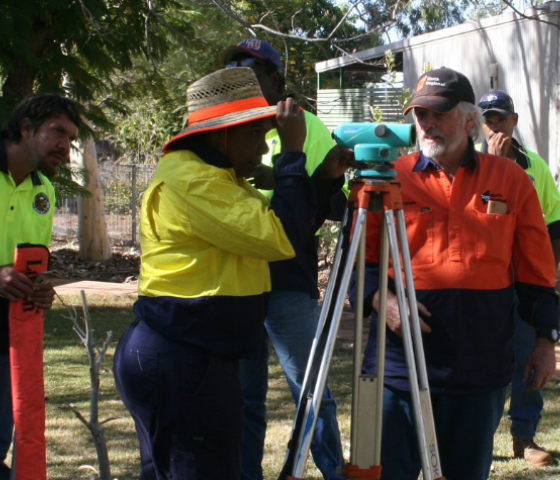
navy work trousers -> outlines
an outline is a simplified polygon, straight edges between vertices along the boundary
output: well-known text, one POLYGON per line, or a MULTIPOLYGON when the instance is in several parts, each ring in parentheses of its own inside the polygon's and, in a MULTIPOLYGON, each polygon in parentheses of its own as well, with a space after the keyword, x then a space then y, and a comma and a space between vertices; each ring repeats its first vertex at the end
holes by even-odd
MULTIPOLYGON (((463 394, 454 394, 437 393, 431 395, 434 419, 443 474, 447 480, 487 480, 492 462, 494 434, 500 422, 504 406, 506 388, 481 393, 463 394)), ((385 385, 384 393, 382 445, 381 458, 382 480, 417 480, 421 466, 410 392, 401 391, 385 385)))
POLYGON ((115 354, 114 368, 117 387, 124 403, 134 419, 140 444, 141 466, 140 480, 239 480, 240 466, 243 420, 243 403, 238 370, 238 360, 209 354, 206 350, 169 340, 152 329, 138 318, 129 328, 120 341, 115 354))

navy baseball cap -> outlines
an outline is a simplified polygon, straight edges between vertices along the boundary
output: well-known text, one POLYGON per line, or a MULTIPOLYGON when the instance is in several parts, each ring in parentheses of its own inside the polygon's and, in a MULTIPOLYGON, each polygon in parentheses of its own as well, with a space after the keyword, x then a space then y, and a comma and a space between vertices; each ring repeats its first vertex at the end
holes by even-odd
POLYGON ((280 54, 269 42, 258 39, 247 39, 242 41, 236 46, 230 46, 225 49, 222 54, 223 63, 227 66, 235 57, 241 54, 248 54, 258 59, 266 61, 276 66, 278 72, 282 72, 282 64, 280 58, 280 54))
POLYGON ((515 113, 514 104, 512 99, 506 92, 498 90, 491 90, 482 97, 478 105, 482 110, 482 114, 484 115, 490 112, 497 112, 507 116, 515 113))
POLYGON ((474 92, 471 84, 467 77, 460 73, 449 68, 443 67, 439 69, 428 71, 420 77, 413 92, 411 104, 404 111, 405 116, 409 110, 415 107, 423 107, 443 114, 456 106, 462 101, 474 104, 475 100, 474 92))

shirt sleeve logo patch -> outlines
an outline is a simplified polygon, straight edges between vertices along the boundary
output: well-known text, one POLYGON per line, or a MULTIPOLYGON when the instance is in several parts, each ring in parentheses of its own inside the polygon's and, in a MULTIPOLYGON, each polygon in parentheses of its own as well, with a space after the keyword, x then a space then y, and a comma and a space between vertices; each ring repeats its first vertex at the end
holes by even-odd
POLYGON ((34 198, 33 203, 33 207, 36 212, 43 215, 47 213, 50 209, 50 202, 48 196, 42 192, 37 194, 34 198))

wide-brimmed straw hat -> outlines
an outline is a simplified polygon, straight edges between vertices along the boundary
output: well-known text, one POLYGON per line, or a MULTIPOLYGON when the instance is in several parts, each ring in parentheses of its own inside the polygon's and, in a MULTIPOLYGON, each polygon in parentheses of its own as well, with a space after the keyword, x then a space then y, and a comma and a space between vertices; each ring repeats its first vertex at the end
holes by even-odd
POLYGON ((270 106, 264 97, 254 72, 249 68, 232 68, 217 71, 204 77, 190 85, 187 90, 187 102, 189 114, 187 128, 167 142, 162 151, 167 152, 171 144, 177 140, 194 133, 218 129, 276 115, 276 106, 270 106))

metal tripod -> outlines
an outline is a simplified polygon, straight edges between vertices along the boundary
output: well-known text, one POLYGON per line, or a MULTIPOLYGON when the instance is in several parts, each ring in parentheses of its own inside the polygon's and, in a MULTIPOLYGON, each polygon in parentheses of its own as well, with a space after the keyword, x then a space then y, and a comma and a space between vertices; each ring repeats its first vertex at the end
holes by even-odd
POLYGON ((304 472, 323 394, 346 296, 356 259, 356 296, 351 429, 351 456, 342 473, 347 479, 378 480, 381 474, 381 449, 387 296, 389 252, 391 256, 406 358, 423 474, 425 480, 443 480, 437 444, 414 285, 401 193, 401 182, 397 179, 377 179, 357 177, 353 182, 334 261, 325 296, 316 336, 311 351, 298 405, 284 466, 278 480, 301 480, 304 472), (367 211, 384 213, 381 231, 379 316, 377 336, 377 362, 376 375, 361 374, 366 222, 367 211), (407 289, 402 281, 401 254, 407 289))

